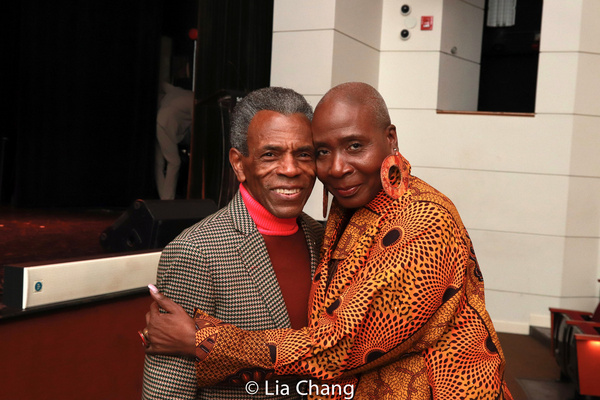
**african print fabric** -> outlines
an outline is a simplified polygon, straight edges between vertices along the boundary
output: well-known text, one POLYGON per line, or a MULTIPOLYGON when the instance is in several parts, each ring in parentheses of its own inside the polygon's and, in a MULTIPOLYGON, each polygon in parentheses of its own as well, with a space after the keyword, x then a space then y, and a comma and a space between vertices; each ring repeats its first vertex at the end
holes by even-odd
POLYGON ((308 398, 323 399, 350 399, 350 388, 354 399, 512 399, 503 379, 505 362, 498 338, 485 308, 483 279, 469 237, 453 204, 448 198, 418 178, 411 176, 408 190, 397 200, 390 199, 383 191, 367 205, 351 213, 334 203, 327 226, 319 266, 315 274, 311 291, 309 326, 301 330, 283 329, 256 332, 244 331, 232 325, 219 325, 219 321, 197 311, 196 319, 203 327, 197 331, 197 376, 199 385, 256 381, 270 378, 271 387, 277 376, 294 375, 309 377, 306 382, 314 387, 308 398))

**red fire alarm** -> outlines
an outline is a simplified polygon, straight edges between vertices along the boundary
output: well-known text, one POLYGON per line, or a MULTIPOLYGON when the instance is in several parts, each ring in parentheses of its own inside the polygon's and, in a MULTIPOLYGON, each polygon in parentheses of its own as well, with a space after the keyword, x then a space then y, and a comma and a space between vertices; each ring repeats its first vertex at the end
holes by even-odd
POLYGON ((421 30, 432 30, 433 28, 433 16, 422 16, 421 19, 421 30))

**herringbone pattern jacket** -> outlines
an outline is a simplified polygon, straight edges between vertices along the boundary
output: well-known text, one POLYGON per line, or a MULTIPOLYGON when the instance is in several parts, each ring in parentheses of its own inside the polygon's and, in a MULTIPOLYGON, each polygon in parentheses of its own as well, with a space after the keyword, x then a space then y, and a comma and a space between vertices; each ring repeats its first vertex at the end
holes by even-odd
MULTIPOLYGON (((262 237, 250 216, 238 192, 233 200, 224 208, 184 231, 164 249, 158 266, 157 286, 160 291, 180 305, 192 316, 195 306, 222 320, 248 330, 260 330, 290 327, 286 307, 262 237)), ((233 387, 197 388, 194 360, 180 357, 160 356, 147 356, 144 371, 143 399, 276 399, 281 397, 263 394, 248 395, 243 387, 233 387)), ((300 220, 311 256, 311 276, 317 267, 323 231, 322 225, 305 214, 301 214, 300 220)), ((294 398, 286 395, 286 399, 294 398)))

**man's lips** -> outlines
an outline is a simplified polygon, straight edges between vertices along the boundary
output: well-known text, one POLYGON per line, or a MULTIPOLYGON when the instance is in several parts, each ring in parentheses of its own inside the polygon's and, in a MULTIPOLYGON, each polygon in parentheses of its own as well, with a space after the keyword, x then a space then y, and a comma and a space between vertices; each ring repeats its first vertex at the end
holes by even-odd
POLYGON ((300 188, 274 188, 276 189, 272 189, 275 193, 283 195, 290 196, 297 194, 298 194, 303 190, 300 188))

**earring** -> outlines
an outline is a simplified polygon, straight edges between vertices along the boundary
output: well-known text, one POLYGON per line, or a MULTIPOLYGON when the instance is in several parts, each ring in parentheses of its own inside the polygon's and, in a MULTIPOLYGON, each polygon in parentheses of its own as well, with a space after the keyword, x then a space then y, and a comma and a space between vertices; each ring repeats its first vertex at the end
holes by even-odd
POLYGON ((323 185, 323 210, 322 208, 323 214, 323 218, 325 219, 327 215, 329 203, 328 197, 328 193, 327 189, 325 185, 323 185))
POLYGON ((381 166, 380 175, 382 186, 388 196, 394 199, 400 198, 408 188, 409 169, 406 161, 398 151, 395 148, 393 153, 385 158, 381 166))

